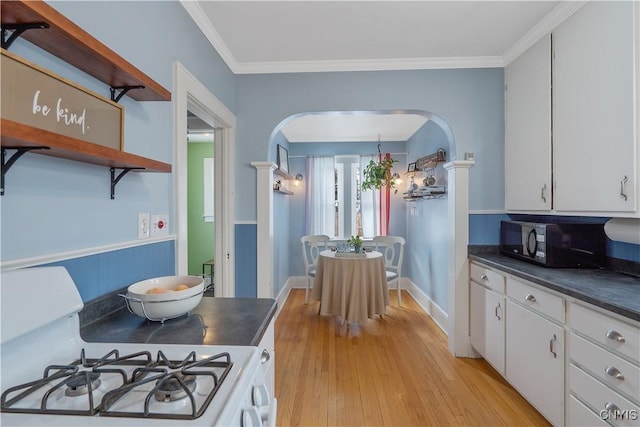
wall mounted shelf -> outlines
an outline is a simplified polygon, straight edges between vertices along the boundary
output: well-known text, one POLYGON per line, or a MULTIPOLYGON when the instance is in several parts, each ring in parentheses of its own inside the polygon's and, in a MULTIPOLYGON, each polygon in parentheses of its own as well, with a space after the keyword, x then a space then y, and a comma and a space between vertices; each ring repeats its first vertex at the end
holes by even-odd
MULTIPOLYGON (((2 142, 3 158, 5 150, 14 149, 20 151, 25 148, 34 153, 104 166, 114 169, 143 172, 156 172, 167 173, 171 172, 171 165, 158 161, 69 137, 45 130, 3 119, 0 119, 0 127, 2 135, 2 142)), ((13 157, 6 163, 2 163, 2 186, 0 194, 4 194, 4 176, 14 162, 13 157)), ((121 175, 115 181, 112 173, 112 198, 114 198, 113 190, 121 175)))
POLYGON ((274 171, 274 175, 280 176, 282 178, 286 180, 293 180, 294 178, 293 176, 285 172, 280 169, 275 169, 274 171))
POLYGON ((287 195, 294 195, 294 193, 288 190, 282 188, 276 189, 274 187, 274 192, 279 193, 281 193, 287 195))
MULTIPOLYGON (((137 101, 171 101, 170 92, 42 0, 16 0, 0 2, 0 18, 2 26, 2 48, 8 48, 19 36, 110 86, 110 98, 117 103, 124 94, 137 101), (11 36, 7 37, 8 31, 12 31, 11 36)), ((6 174, 15 162, 26 153, 30 152, 109 167, 111 178, 111 198, 115 198, 115 187, 122 177, 130 172, 153 172, 170 173, 172 165, 77 139, 1 118, 0 128, 2 153, 0 196, 4 194, 6 174), (7 160, 7 150, 15 151, 7 160)))
POLYGON ((3 43, 5 29, 9 29, 17 24, 34 24, 47 26, 27 30, 21 33, 21 37, 110 86, 112 101, 124 94, 138 101, 171 101, 171 93, 109 48, 43 1, 16 1, 2 1, 0 5, 0 18, 3 30, 3 43), (122 91, 116 94, 115 90, 122 91))

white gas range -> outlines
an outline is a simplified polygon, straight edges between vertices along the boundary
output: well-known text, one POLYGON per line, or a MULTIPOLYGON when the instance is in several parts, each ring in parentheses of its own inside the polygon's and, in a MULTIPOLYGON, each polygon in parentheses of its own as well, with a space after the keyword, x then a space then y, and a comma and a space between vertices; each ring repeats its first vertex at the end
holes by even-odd
POLYGON ((1 338, 1 388, 0 425, 5 426, 145 426, 232 426, 252 426, 275 425, 277 404, 268 391, 262 362, 266 356, 255 347, 232 346, 89 343, 82 340, 79 333, 79 312, 84 305, 68 272, 63 267, 44 267, 18 270, 2 273, 1 282, 2 333, 1 338))

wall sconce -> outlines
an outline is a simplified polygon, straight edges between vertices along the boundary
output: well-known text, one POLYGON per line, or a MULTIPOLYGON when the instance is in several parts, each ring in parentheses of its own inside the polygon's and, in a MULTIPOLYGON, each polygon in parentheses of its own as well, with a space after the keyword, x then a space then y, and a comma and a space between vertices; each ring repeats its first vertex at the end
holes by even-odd
POLYGON ((295 177, 294 184, 295 186, 299 186, 299 185, 303 179, 303 178, 302 174, 298 173, 295 177))
POLYGON ((397 172, 392 175, 392 179, 393 179, 396 185, 400 185, 402 182, 402 181, 399 174, 397 172))

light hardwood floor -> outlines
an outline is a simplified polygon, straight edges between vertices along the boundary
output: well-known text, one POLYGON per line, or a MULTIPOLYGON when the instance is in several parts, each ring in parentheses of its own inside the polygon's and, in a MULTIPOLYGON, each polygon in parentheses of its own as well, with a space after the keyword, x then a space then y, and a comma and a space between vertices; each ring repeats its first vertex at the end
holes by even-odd
POLYGON ((425 426, 430 425, 453 426, 549 426, 548 422, 509 385, 501 376, 482 359, 455 358, 448 352, 446 336, 405 291, 402 296, 402 307, 398 307, 395 292, 390 295, 391 304, 384 318, 370 319, 365 325, 349 330, 337 323, 334 317, 319 316, 317 300, 304 305, 304 290, 294 289, 291 293, 275 324, 276 372, 276 395, 278 399, 277 426, 425 426))

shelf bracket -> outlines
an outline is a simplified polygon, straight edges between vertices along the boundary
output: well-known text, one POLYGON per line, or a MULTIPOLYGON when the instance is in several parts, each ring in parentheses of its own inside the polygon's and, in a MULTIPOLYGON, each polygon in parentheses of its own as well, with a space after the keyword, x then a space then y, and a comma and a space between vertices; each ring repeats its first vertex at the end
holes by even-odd
POLYGON ((111 100, 117 103, 129 90, 136 89, 145 89, 145 86, 141 85, 136 85, 134 86, 112 86, 110 89, 111 96, 111 100), (116 90, 120 90, 120 91, 116 96, 116 90))
POLYGON ((8 50, 12 43, 18 38, 26 31, 30 29, 45 29, 49 28, 49 24, 45 22, 37 22, 33 23, 9 23, 1 25, 2 35, 1 47, 8 50), (7 31, 13 30, 12 34, 7 38, 7 31))
POLYGON ((1 158, 2 163, 1 164, 0 192, 0 196, 4 195, 5 183, 5 175, 17 160, 24 154, 28 152, 33 150, 44 149, 50 149, 50 147, 45 146, 23 147, 16 147, 6 146, 2 147, 1 158), (17 151, 6 160, 7 149, 15 150, 17 151))
POLYGON ((115 188, 118 182, 129 172, 133 170, 141 170, 146 168, 140 167, 123 168, 116 178, 115 173, 116 168, 112 167, 110 168, 111 180, 111 189, 110 198, 115 200, 115 188))

